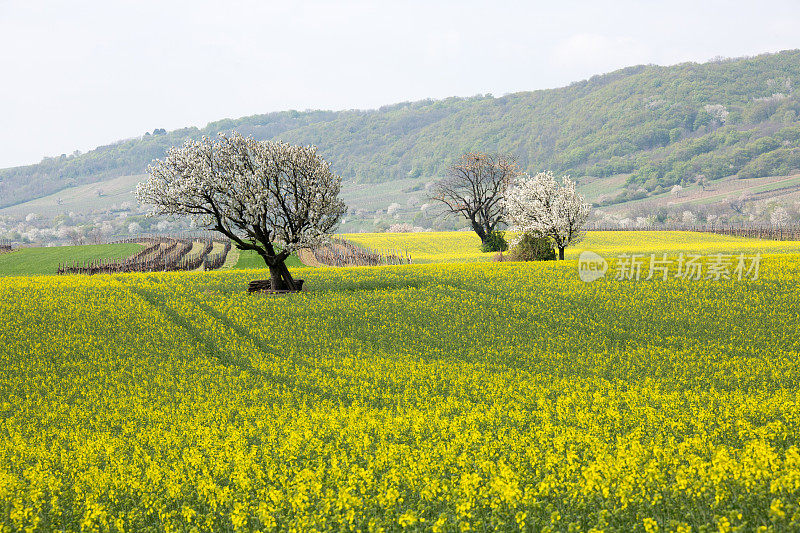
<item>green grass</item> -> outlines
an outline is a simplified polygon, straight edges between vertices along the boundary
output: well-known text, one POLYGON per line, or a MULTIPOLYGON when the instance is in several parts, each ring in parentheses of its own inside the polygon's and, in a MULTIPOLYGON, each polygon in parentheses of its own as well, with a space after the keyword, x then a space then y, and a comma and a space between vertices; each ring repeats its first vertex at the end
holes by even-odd
POLYGON ((606 198, 612 198, 616 196, 624 190, 625 181, 630 174, 621 174, 603 178, 579 178, 576 187, 580 194, 584 195, 589 202, 596 201, 598 197, 603 196, 606 198))
POLYGON ((777 190, 788 187, 800 184, 800 176, 796 176, 796 177, 792 179, 782 180, 774 183, 770 183, 757 187, 750 189, 749 192, 754 193, 769 192, 767 191, 777 190))
POLYGON ((59 263, 90 260, 123 258, 134 254, 143 248, 140 244, 114 244, 50 247, 30 248, 22 248, 13 252, 0 255, 0 276, 40 275, 55 274, 59 263))

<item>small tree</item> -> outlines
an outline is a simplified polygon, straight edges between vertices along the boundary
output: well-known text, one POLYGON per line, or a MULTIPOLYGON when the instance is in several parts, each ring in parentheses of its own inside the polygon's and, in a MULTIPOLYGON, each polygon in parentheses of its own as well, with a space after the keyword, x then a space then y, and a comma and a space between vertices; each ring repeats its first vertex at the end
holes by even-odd
POLYGON ((138 186, 137 195, 141 202, 151 204, 153 214, 191 217, 200 225, 219 232, 230 238, 239 249, 256 251, 269 267, 273 288, 295 290, 297 287, 284 262, 294 250, 310 247, 322 241, 337 224, 347 209, 339 198, 341 178, 332 172, 329 163, 316 154, 316 148, 295 146, 281 142, 259 141, 235 133, 231 136, 220 134, 216 141, 205 137, 200 141, 188 141, 181 147, 172 147, 165 158, 148 167, 149 179, 138 186))
POLYGON ((771 225, 774 227, 782 227, 789 224, 791 221, 791 217, 788 212, 785 208, 779 206, 771 213, 770 217, 771 225))
POLYGON ((504 187, 521 173, 513 156, 476 153, 466 153, 448 169, 447 176, 433 186, 431 197, 444 205, 447 212, 464 216, 481 240, 482 244, 486 243, 503 219, 502 199, 504 187))
POLYGON ((506 191, 504 205, 508 220, 511 225, 510 231, 515 231, 519 233, 512 244, 516 245, 524 234, 529 234, 551 238, 558 249, 559 259, 563 260, 565 248, 580 241, 585 235, 584 227, 591 208, 575 190, 575 183, 565 175, 560 186, 551 172, 544 172, 533 176, 523 175, 510 185, 506 191))

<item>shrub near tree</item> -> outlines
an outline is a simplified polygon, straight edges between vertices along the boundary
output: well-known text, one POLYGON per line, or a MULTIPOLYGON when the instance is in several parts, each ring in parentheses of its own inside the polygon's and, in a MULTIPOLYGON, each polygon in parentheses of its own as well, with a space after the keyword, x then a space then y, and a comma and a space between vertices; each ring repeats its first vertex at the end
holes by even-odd
POLYGON ((493 231, 488 235, 486 240, 482 242, 481 248, 482 252, 502 252, 508 250, 509 246, 503 232, 499 231, 493 231))
POLYGON ((534 261, 555 260, 556 256, 555 247, 552 239, 548 237, 534 235, 529 233, 526 233, 521 235, 515 246, 508 255, 510 260, 515 261, 534 261))

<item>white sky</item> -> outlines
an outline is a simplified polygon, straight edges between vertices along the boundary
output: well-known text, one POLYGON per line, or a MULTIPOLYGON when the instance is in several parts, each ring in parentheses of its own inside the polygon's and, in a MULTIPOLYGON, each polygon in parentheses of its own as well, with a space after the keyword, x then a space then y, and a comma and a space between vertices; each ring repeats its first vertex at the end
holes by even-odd
POLYGON ((555 87, 625 66, 643 63, 672 64, 684 61, 705 61, 715 56, 740 56, 800 47, 800 0, 748 0, 528 1, 332 1, 322 2, 118 0, 86 1, 0 0, 0 168, 37 162, 44 156, 84 150, 159 128, 174 129, 215 120, 283 110, 372 108, 401 101, 492 93, 497 96, 516 91, 555 87))

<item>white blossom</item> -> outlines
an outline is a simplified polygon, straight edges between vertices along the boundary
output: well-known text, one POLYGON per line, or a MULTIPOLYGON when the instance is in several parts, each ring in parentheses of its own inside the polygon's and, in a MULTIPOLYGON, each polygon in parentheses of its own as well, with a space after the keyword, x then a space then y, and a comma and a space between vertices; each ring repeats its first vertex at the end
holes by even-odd
POLYGON ((562 180, 564 184, 559 184, 551 172, 542 172, 532 177, 526 174, 517 177, 506 190, 504 201, 505 212, 512 232, 517 232, 517 236, 511 242, 515 245, 525 233, 551 237, 559 251, 559 258, 564 259, 564 248, 580 241, 585 235, 584 227, 590 212, 590 207, 575 189, 575 183, 566 175, 562 180))
POLYGON ((330 164, 317 155, 315 147, 293 146, 283 142, 259 141, 235 133, 231 136, 220 134, 217 141, 205 137, 200 141, 187 141, 182 147, 170 149, 166 158, 149 167, 150 179, 138 185, 137 194, 140 201, 153 205, 151 214, 188 215, 205 227, 216 229, 218 225, 239 236, 260 240, 259 231, 270 242, 280 242, 289 251, 312 246, 337 224, 346 207, 338 198, 342 179, 330 170, 330 164))
POLYGON ((424 232, 425 228, 413 225, 409 223, 398 223, 390 226, 386 231, 388 233, 405 233, 424 232))
POLYGON ((270 268, 274 282, 282 281, 294 289, 294 284, 284 262, 290 253, 298 249, 311 247, 325 240, 327 235, 338 223, 346 208, 338 197, 342 179, 331 171, 330 164, 317 154, 316 146, 296 146, 278 141, 258 141, 235 133, 231 135, 220 134, 216 140, 205 137, 200 141, 189 140, 181 147, 171 147, 166 157, 148 168, 149 179, 138 186, 137 195, 140 201, 152 205, 151 213, 155 215, 189 216, 197 225, 221 232, 233 240, 238 248, 258 251, 270 268), (272 246, 279 242, 282 248, 279 253, 272 246))
POLYGON ((710 116, 721 124, 725 124, 727 120, 729 113, 724 105, 718 104, 709 104, 704 106, 704 109, 710 116))
POLYGON ((772 226, 777 227, 784 226, 788 224, 791 220, 790 216, 786 209, 782 207, 778 207, 770 214, 770 219, 772 226))

